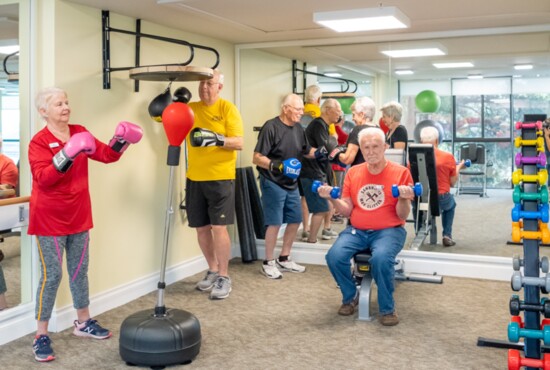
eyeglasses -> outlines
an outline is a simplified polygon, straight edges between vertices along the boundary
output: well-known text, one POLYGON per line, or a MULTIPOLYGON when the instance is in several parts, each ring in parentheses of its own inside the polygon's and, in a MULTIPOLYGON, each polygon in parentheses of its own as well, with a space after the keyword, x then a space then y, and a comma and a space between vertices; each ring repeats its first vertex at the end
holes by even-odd
POLYGON ((200 85, 205 85, 210 88, 211 87, 216 86, 214 85, 218 85, 221 83, 217 82, 219 83, 208 81, 202 81, 201 80, 200 85))
POLYGON ((304 111, 304 108, 302 107, 294 107, 290 105, 285 105, 288 107, 289 107, 298 112, 303 111, 304 111))

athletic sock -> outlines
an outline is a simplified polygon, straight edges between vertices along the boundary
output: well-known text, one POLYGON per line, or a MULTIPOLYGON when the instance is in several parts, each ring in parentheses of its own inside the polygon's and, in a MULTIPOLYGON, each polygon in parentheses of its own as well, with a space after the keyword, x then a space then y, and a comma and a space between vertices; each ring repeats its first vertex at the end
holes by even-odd
POLYGON ((283 255, 279 256, 278 260, 280 261, 278 262, 283 262, 288 260, 289 256, 288 255, 286 256, 281 256, 283 255))

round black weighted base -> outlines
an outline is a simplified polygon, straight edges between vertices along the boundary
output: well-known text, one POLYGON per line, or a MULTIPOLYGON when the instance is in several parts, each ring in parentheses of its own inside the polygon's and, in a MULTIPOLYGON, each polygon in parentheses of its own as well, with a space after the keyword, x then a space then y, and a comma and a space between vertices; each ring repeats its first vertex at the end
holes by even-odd
POLYGON ((129 365, 148 366, 154 368, 162 368, 169 365, 190 363, 199 353, 201 344, 201 333, 200 324, 197 318, 189 312, 175 309, 167 309, 164 316, 155 316, 154 308, 132 314, 123 321, 120 332, 119 347, 120 357, 129 365))

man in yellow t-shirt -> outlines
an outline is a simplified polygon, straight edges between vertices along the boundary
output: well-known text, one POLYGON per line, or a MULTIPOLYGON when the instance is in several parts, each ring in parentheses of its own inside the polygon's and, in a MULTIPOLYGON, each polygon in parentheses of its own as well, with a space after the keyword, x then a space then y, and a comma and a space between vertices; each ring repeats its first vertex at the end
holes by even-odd
POLYGON ((235 105, 219 97, 224 81, 223 75, 215 69, 213 79, 200 81, 199 92, 200 101, 188 103, 195 115, 194 127, 189 136, 187 180, 186 185, 186 203, 189 226, 196 229, 200 247, 209 267, 204 279, 197 283, 197 290, 210 291, 210 299, 223 299, 229 296, 231 289, 231 282, 228 272, 228 267, 231 251, 231 242, 226 225, 234 224, 235 198, 235 182, 237 151, 243 148, 243 125, 241 116, 235 105))

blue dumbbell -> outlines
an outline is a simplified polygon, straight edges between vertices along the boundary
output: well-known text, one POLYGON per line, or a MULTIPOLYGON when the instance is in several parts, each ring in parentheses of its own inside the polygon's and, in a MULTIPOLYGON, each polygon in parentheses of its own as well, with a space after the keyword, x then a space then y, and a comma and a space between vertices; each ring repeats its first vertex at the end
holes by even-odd
MULTIPOLYGON (((415 195, 418 196, 422 195, 423 191, 423 189, 422 184, 418 182, 413 186, 410 187, 413 189, 415 195)), ((395 198, 399 197, 400 194, 399 193, 398 185, 392 185, 392 196, 395 198)))
MULTIPOLYGON (((340 187, 333 187, 330 193, 331 198, 336 199, 337 199, 340 197, 341 191, 340 187)), ((314 180, 312 184, 312 190, 315 194, 316 193, 318 192, 318 188, 323 184, 322 182, 318 180, 314 180)))
POLYGON ((538 211, 526 211, 522 210, 520 204, 516 204, 512 210, 512 214, 511 214, 513 222, 519 222, 520 218, 529 219, 540 219, 544 223, 548 223, 549 217, 549 204, 538 205, 538 211))
MULTIPOLYGON (((465 167, 470 167, 471 165, 471 161, 470 159, 466 159, 464 162, 465 167)), ((456 162, 457 165, 461 163, 460 162, 456 162)))
POLYGON ((532 329, 521 329, 519 324, 516 322, 511 322, 508 326, 508 339, 512 342, 518 342, 521 337, 535 339, 542 339, 545 345, 550 344, 550 326, 544 326, 542 330, 532 329))

